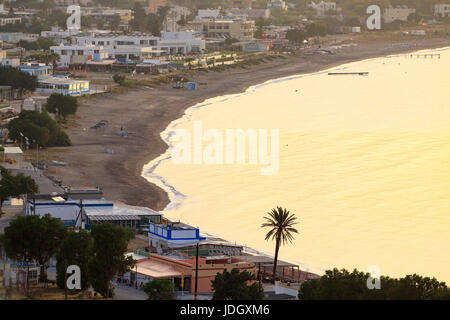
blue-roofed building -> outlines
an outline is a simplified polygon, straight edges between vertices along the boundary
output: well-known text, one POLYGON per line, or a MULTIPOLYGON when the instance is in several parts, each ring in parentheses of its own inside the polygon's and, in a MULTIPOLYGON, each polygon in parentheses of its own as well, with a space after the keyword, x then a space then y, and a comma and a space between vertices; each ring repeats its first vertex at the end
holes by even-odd
POLYGON ((183 247, 196 244, 201 240, 205 240, 206 238, 200 236, 200 232, 198 228, 194 228, 185 225, 181 223, 175 223, 166 221, 163 223, 150 223, 148 231, 149 245, 154 247, 169 248, 183 247))
POLYGON ((41 63, 28 63, 24 65, 21 65, 18 67, 21 71, 26 72, 37 77, 38 80, 40 80, 48 78, 52 76, 52 67, 41 63))
POLYGON ((128 206, 124 204, 114 204, 113 202, 103 199, 89 199, 79 200, 67 199, 57 196, 50 200, 44 199, 27 199, 25 206, 25 213, 28 215, 36 214, 42 216, 48 213, 53 217, 61 219, 64 226, 71 228, 82 228, 90 230, 94 224, 109 223, 118 225, 147 231, 150 223, 161 223, 162 219, 161 214, 149 208, 128 206))

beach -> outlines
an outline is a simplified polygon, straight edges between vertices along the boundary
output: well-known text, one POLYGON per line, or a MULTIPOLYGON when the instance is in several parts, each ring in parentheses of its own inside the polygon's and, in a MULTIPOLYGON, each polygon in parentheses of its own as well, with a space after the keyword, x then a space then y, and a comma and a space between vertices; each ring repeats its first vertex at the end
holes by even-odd
POLYGON ((291 75, 317 71, 348 62, 380 56, 428 48, 443 47, 450 43, 449 39, 433 38, 410 40, 407 47, 404 40, 396 44, 391 41, 381 42, 358 42, 358 47, 346 47, 334 55, 315 55, 304 57, 293 57, 285 60, 279 59, 245 69, 237 68, 221 72, 193 73, 189 80, 208 84, 199 86, 197 90, 191 91, 173 89, 170 83, 153 88, 143 87, 131 90, 125 94, 107 94, 90 98, 82 102, 77 112, 75 121, 76 125, 66 130, 74 145, 66 148, 50 148, 46 150, 49 158, 70 163, 67 167, 50 167, 46 173, 62 181, 64 185, 81 187, 92 186, 101 186, 106 198, 121 201, 131 205, 146 206, 156 210, 163 210, 169 202, 166 192, 148 182, 141 176, 143 166, 164 152, 168 146, 160 138, 160 133, 165 130, 170 122, 181 117, 186 109, 209 98, 242 92, 251 86, 273 79, 291 75), (88 129, 101 120, 108 120, 109 124, 105 131, 93 131, 88 129), (116 133, 122 127, 131 133, 127 139, 116 133), (104 148, 112 149, 114 154, 105 153, 104 148))

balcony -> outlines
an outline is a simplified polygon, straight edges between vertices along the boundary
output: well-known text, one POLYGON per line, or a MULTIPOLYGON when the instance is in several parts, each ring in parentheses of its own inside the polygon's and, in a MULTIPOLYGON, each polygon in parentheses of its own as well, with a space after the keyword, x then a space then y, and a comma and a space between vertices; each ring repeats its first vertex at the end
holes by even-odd
POLYGON ((150 239, 157 241, 161 241, 165 243, 169 246, 184 245, 198 242, 206 238, 200 237, 199 229, 195 228, 170 226, 166 224, 157 224, 149 222, 149 230, 148 234, 150 239))

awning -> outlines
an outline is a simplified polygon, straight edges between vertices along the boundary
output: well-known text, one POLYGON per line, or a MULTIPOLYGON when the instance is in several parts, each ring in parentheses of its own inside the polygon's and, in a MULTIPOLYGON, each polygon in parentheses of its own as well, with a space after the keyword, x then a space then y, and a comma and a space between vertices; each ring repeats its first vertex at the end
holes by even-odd
MULTIPOLYGON (((166 278, 181 277, 181 271, 173 266, 160 261, 154 260, 152 258, 143 260, 137 262, 137 272, 144 275, 148 276, 152 278, 166 278)), ((136 272, 136 267, 131 270, 136 272)))
POLYGON ((154 241, 157 242, 162 242, 166 244, 170 248, 177 248, 189 246, 194 246, 201 241, 199 240, 201 239, 184 240, 170 239, 172 240, 165 239, 156 235, 149 233, 148 236, 149 239, 154 241))
POLYGON ((140 217, 133 215, 87 215, 90 221, 94 222, 101 221, 133 221, 140 220, 140 217))
POLYGON ((7 154, 21 154, 23 153, 20 147, 5 147, 4 149, 4 153, 7 154))

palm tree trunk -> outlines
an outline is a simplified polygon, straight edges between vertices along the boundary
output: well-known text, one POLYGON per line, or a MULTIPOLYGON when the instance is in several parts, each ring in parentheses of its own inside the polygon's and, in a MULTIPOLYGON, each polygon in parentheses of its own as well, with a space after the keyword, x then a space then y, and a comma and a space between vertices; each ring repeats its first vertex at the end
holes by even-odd
POLYGON ((280 246, 280 236, 277 236, 276 243, 275 254, 274 261, 274 265, 272 281, 273 285, 275 283, 276 275, 277 264, 279 248, 280 246))

